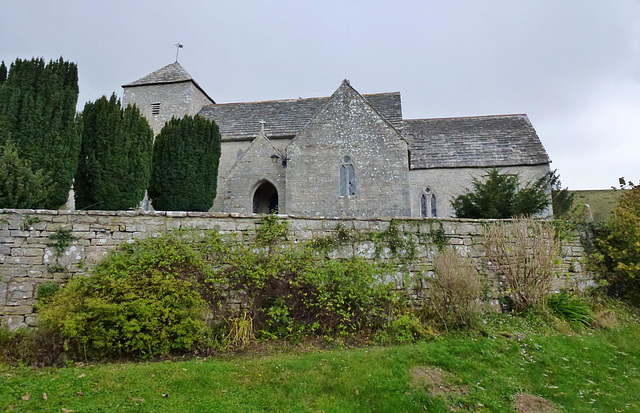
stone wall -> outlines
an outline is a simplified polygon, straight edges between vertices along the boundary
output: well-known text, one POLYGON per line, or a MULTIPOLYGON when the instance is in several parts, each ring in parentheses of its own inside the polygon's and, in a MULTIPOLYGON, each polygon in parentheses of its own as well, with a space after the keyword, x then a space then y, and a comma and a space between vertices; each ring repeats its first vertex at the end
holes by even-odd
MULTIPOLYGON (((84 275, 93 266, 118 245, 178 228, 216 229, 222 233, 254 232, 261 218, 255 215, 217 214, 195 212, 91 211, 10 210, 1 210, 0 215, 0 319, 3 324, 15 328, 36 323, 33 307, 36 302, 37 285, 44 282, 62 282, 72 276, 84 275)), ((424 288, 420 285, 432 269, 431 261, 438 248, 432 243, 433 230, 442 227, 446 235, 447 243, 473 259, 482 273, 487 273, 482 240, 484 221, 453 219, 429 220, 414 218, 393 221, 403 236, 417 241, 415 257, 410 263, 404 262, 399 270, 413 275, 410 285, 402 285, 403 280, 398 278, 398 288, 424 288)), ((294 243, 336 233, 338 228, 365 233, 386 231, 392 223, 391 218, 312 218, 282 215, 289 223, 290 234, 288 241, 294 243)), ((558 280, 559 284, 583 285, 591 280, 579 264, 584 251, 577 239, 565 244, 561 272, 566 275, 558 280)), ((354 241, 333 252, 331 256, 340 257, 361 256, 374 260, 376 248, 373 241, 361 237, 359 241, 354 241)), ((382 249, 381 259, 391 259, 388 249, 382 249)), ((498 279, 490 276, 493 291, 496 291, 498 279)))

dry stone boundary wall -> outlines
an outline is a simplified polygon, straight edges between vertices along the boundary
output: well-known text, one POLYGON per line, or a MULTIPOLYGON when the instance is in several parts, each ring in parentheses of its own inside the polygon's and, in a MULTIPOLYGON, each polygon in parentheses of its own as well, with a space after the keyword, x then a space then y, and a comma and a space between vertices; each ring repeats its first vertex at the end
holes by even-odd
MULTIPOLYGON (((179 228, 215 229, 222 233, 254 233, 261 218, 255 215, 223 214, 192 212, 98 211, 3 210, 0 213, 0 323, 13 329, 23 326, 34 326, 37 322, 34 311, 38 284, 45 282, 63 282, 70 277, 84 275, 109 252, 123 243, 132 243, 137 239, 156 235, 179 228)), ((488 273, 481 239, 486 221, 455 219, 412 219, 395 220, 403 235, 416 241, 416 254, 412 262, 399 264, 399 272, 410 274, 409 286, 403 277, 397 277, 398 288, 413 289, 416 295, 425 289, 424 281, 432 272, 432 259, 437 250, 432 240, 433 230, 442 227, 447 237, 447 243, 473 259, 481 273, 488 273)), ((374 232, 385 231, 392 223, 392 218, 313 218, 282 215, 282 219, 288 221, 290 233, 287 241, 295 243, 332 234, 339 228, 353 231, 374 232)), ((591 277, 578 265, 584 253, 578 238, 565 244, 561 272, 566 275, 558 280, 558 286, 580 287, 589 284, 591 277)), ((365 240, 343 245, 331 253, 331 257, 344 258, 357 255, 370 259, 375 259, 376 250, 374 242, 365 240)), ((490 290, 497 291, 498 277, 489 275, 490 290)), ((382 259, 391 259, 390 252, 386 249, 380 254, 382 259)))

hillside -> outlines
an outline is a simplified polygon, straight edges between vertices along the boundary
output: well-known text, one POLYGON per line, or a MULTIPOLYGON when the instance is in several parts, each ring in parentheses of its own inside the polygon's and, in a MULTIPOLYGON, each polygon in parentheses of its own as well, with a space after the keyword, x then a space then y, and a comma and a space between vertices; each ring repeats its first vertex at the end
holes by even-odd
POLYGON ((597 221, 604 221, 614 209, 616 207, 619 198, 623 192, 623 190, 616 190, 611 189, 607 190, 579 190, 569 191, 575 195, 574 206, 580 204, 588 204, 590 207, 593 215, 593 219, 597 221))

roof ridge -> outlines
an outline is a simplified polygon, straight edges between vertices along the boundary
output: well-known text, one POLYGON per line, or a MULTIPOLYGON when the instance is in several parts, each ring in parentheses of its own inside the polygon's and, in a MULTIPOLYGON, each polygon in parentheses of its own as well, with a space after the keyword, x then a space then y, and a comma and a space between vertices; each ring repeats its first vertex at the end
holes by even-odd
MULTIPOLYGON (((297 98, 279 99, 256 101, 235 102, 221 103, 216 103, 204 106, 212 106, 235 105, 257 104, 272 103, 277 103, 281 102, 283 103, 300 101, 307 100, 317 100, 328 99, 332 96, 317 96, 319 97, 297 98)), ((382 92, 378 93, 363 94, 364 97, 386 95, 400 94, 400 92, 382 92)))
POLYGON ((429 120, 438 120, 461 119, 470 119, 487 118, 510 117, 528 117, 527 113, 521 113, 517 114, 503 114, 485 115, 465 116, 443 117, 429 118, 407 119, 402 119, 406 122, 418 121, 429 120))

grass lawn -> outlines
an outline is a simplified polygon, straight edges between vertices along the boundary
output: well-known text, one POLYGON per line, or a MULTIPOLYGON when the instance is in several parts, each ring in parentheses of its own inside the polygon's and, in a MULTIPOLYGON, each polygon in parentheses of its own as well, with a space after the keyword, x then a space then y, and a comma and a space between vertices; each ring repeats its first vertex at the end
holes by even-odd
POLYGON ((595 221, 605 221, 618 204, 619 198, 625 191, 609 189, 610 190, 581 190, 569 191, 574 194, 575 194, 574 205, 581 204, 589 204, 595 221))
POLYGON ((235 356, 202 360, 112 364, 79 367, 34 369, 26 367, 0 366, 0 408, 4 411, 37 412, 99 412, 103 411, 182 412, 399 412, 423 411, 446 412, 453 406, 461 410, 506 412, 512 411, 515 395, 521 393, 541 396, 567 412, 597 411, 606 412, 640 411, 640 325, 633 324, 617 330, 589 331, 573 335, 507 334, 490 337, 459 335, 408 345, 337 350, 263 356, 235 356))

